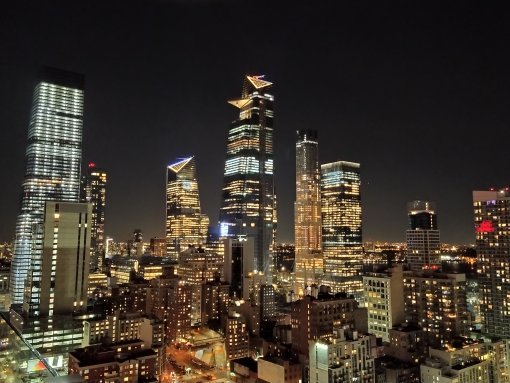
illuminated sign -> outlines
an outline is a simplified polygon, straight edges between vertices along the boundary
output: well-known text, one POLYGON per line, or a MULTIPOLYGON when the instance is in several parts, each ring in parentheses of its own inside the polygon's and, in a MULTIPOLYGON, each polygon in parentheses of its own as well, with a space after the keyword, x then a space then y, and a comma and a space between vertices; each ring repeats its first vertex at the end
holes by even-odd
POLYGON ((88 164, 88 165, 89 168, 93 168, 97 165, 95 163, 91 162, 88 164))
POLYGON ((495 229, 492 224, 492 221, 488 220, 483 220, 480 225, 476 228, 476 232, 479 233, 485 233, 494 232, 495 230, 495 229))

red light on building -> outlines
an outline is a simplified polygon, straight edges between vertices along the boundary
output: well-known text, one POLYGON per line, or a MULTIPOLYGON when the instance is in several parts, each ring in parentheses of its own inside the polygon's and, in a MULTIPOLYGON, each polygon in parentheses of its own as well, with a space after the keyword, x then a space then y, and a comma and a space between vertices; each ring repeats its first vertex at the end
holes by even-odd
POLYGON ((492 221, 488 220, 483 220, 480 225, 476 228, 476 232, 479 233, 485 233, 494 232, 495 230, 495 229, 492 224, 492 221))
POLYGON ((93 168, 97 165, 95 163, 91 162, 88 164, 88 165, 89 168, 93 168))

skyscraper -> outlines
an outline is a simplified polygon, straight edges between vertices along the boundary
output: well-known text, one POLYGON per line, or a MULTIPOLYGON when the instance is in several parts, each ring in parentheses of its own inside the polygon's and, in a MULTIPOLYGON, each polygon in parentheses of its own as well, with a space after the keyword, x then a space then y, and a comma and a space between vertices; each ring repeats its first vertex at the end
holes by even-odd
POLYGON ((181 159, 167 167, 167 219, 166 224, 167 250, 167 254, 176 260, 180 252, 186 250, 189 245, 202 245, 206 243, 209 219, 206 215, 201 213, 199 193, 196 168, 196 162, 194 157, 190 157, 181 159))
POLYGON ((232 123, 228 133, 227 152, 224 174, 223 198, 219 217, 222 236, 248 236, 254 238, 255 254, 254 269, 265 271, 270 269, 270 256, 274 240, 276 224, 276 200, 274 192, 273 161, 273 96, 268 93, 272 83, 263 79, 264 76, 245 76, 241 98, 228 102, 240 110, 239 118, 232 123))
POLYGON ((89 269, 90 233, 87 226, 91 221, 92 205, 84 203, 65 203, 48 201, 45 207, 44 222, 41 226, 42 254, 38 259, 33 259, 27 280, 28 285, 25 294, 23 311, 32 316, 43 317, 51 317, 55 315, 70 315, 75 311, 83 310, 87 305, 87 293, 89 269))
POLYGON ((338 292, 343 291, 349 294, 353 294, 357 299, 362 299, 363 291, 361 274, 363 262, 362 224, 362 214, 360 190, 360 164, 351 162, 339 161, 321 165, 322 176, 321 181, 322 242, 323 246, 325 278, 324 283, 331 286, 332 291, 338 292))
POLYGON ((50 200, 55 201, 78 202, 80 191, 80 173, 84 93, 84 79, 82 75, 52 68, 43 68, 35 87, 28 131, 28 141, 26 153, 26 170, 22 188, 20 213, 17 220, 13 262, 11 272, 11 300, 13 304, 22 304, 24 285, 32 260, 38 262, 42 254, 41 239, 33 236, 33 229, 44 222, 44 203, 50 200))
POLYGON ((105 233, 104 229, 105 221, 106 195, 106 190, 107 176, 106 172, 96 167, 95 163, 89 163, 87 173, 82 176, 81 183, 81 202, 86 202, 92 204, 92 212, 90 230, 91 234, 90 255, 90 271, 101 270, 103 266, 105 254, 105 233))
POLYGON ((303 293, 305 287, 315 282, 323 273, 321 218, 320 181, 320 172, 318 154, 318 135, 316 130, 301 130, 297 132, 296 151, 296 190, 295 213, 295 277, 297 293, 303 293))
POLYGON ((477 257, 478 278, 480 297, 480 308, 483 328, 483 332, 495 337, 506 339, 510 338, 510 289, 510 271, 508 266, 510 259, 510 193, 507 189, 499 191, 473 191, 473 198, 477 257))
POLYGON ((440 234, 437 225, 437 218, 434 204, 427 201, 413 201, 408 204, 409 224, 409 228, 406 233, 407 243, 407 262, 411 270, 434 269, 439 269, 441 265, 440 254, 440 234))

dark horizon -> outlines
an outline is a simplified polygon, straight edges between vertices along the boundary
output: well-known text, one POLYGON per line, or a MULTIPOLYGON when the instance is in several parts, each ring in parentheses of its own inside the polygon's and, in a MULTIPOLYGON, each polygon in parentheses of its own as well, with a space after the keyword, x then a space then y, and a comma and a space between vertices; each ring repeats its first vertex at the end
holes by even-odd
POLYGON ((408 201, 427 200, 436 202, 442 242, 470 244, 475 241, 471 192, 510 184, 505 144, 509 139, 509 59, 504 12, 483 5, 407 4, 392 8, 379 4, 335 5, 256 1, 153 1, 122 3, 114 1, 106 5, 45 0, 23 4, 6 4, 0 18, 0 36, 5 46, 0 63, 0 120, 4 142, 1 153, 5 176, 0 192, 3 210, 0 241, 13 239, 24 168, 24 158, 33 87, 40 66, 48 65, 85 74, 85 114, 82 167, 92 161, 108 173, 106 234, 121 242, 130 238, 135 228, 141 228, 145 238, 165 235, 165 167, 179 157, 196 155, 202 209, 214 223, 218 218, 228 126, 238 112, 226 102, 240 95, 244 74, 264 74, 274 83, 275 107, 275 174, 280 242, 293 242, 293 226, 295 130, 314 129, 318 130, 320 163, 342 160, 361 163, 364 240, 405 241, 408 201))

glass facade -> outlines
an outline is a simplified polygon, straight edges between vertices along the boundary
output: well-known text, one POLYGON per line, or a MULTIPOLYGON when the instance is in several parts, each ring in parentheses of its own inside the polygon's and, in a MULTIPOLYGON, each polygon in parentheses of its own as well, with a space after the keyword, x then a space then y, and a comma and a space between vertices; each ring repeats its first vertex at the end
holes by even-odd
POLYGON ((189 245, 203 245, 206 243, 209 219, 206 215, 201 213, 199 193, 195 157, 188 157, 168 166, 167 171, 167 207, 166 238, 167 254, 174 259, 177 260, 179 253, 187 249, 189 245))
POLYGON ((90 226, 91 235, 90 258, 90 272, 102 270, 105 256, 105 222, 106 192, 107 174, 105 171, 98 169, 94 163, 89 163, 87 174, 83 175, 81 181, 81 202, 92 203, 91 228, 90 226))
POLYGON ((274 192, 273 133, 273 96, 268 93, 272 83, 263 79, 263 76, 246 76, 244 82, 241 98, 229 102, 240 110, 238 119, 232 123, 228 133, 227 148, 227 154, 224 172, 224 185, 222 191, 222 203, 219 217, 222 236, 248 236, 254 238, 255 254, 254 269, 258 270, 267 271, 271 268, 270 255, 273 247, 276 224, 276 201, 274 192))
POLYGON ((26 170, 22 189, 20 214, 17 219, 14 252, 11 273, 11 303, 22 304, 24 286, 29 268, 40 268, 41 237, 33 231, 43 223, 45 201, 52 200, 75 202, 79 201, 84 92, 83 88, 84 82, 82 75, 45 67, 41 72, 40 78, 35 88, 28 132, 28 138, 26 154, 26 170))
POLYGON ((321 277, 323 273, 321 217, 320 173, 318 153, 318 135, 316 130, 297 131, 296 152, 296 190, 295 213, 295 278, 297 293, 301 295, 304 291, 305 287, 318 282, 317 278, 321 277))
POLYGON ((362 214, 360 188, 360 164, 351 162, 340 161, 321 165, 322 178, 321 185, 322 235, 325 277, 324 284, 330 285, 334 292, 343 291, 353 295, 358 299, 362 299, 363 291, 361 275, 363 262, 362 223, 362 214))

